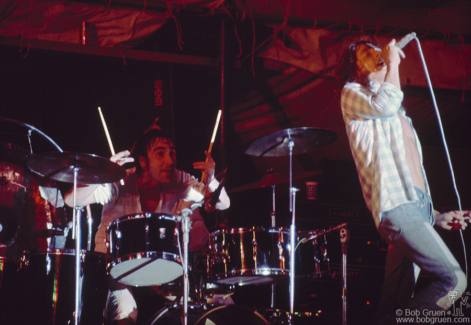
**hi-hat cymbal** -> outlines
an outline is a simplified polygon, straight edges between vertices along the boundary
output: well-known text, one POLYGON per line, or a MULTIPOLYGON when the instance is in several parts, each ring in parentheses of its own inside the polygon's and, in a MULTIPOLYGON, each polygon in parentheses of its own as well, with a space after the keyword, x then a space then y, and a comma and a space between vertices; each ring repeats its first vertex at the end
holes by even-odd
MULTIPOLYGON (((248 190, 253 189, 261 188, 289 182, 289 175, 273 173, 266 175, 258 181, 252 182, 227 191, 230 193, 248 190)), ((305 178, 322 173, 322 171, 312 171, 308 172, 300 173, 293 175, 293 180, 296 180, 305 178)))
POLYGON ((70 183, 74 183, 74 167, 78 167, 77 184, 95 184, 110 183, 118 181, 126 176, 126 170, 117 164, 112 162, 108 159, 92 154, 77 153, 71 152, 50 152, 52 153, 36 154, 26 159, 26 164, 30 170, 44 177, 63 182, 70 183))
POLYGON ((294 145, 293 148, 293 155, 305 153, 312 150, 329 145, 337 140, 337 134, 333 131, 317 128, 303 127, 280 130, 258 138, 253 141, 245 152, 248 155, 269 157, 272 156, 284 156, 289 155, 289 143, 291 139, 294 145))

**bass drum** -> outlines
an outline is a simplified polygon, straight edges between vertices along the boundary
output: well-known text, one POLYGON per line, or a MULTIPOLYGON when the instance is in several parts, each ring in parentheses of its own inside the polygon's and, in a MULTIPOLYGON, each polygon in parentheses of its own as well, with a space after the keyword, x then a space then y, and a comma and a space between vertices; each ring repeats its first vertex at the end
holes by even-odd
MULTIPOLYGON (((200 304, 202 305, 188 305, 188 325, 239 325, 243 324, 258 325, 269 325, 269 322, 257 312, 251 309, 245 307, 234 305, 225 305, 219 306, 200 304)), ((183 324, 182 317, 182 306, 176 304, 170 307, 163 308, 150 319, 147 325, 179 325, 183 324)))
MULTIPOLYGON (((44 324, 66 325, 74 323, 75 301, 75 250, 71 249, 62 250, 58 249, 53 250, 49 249, 42 251, 25 252, 22 259, 20 272, 21 284, 20 293, 22 297, 22 306, 23 310, 19 324, 37 324, 39 319, 44 324)), ((105 306, 108 289, 108 277, 106 273, 106 260, 104 254, 82 251, 81 264, 82 311, 80 325, 101 325, 103 321, 103 311, 105 306)))
POLYGON ((19 276, 20 266, 20 260, 6 257, 0 257, 0 324, 17 324, 16 318, 20 313, 25 311, 22 308, 22 298, 19 294, 19 290, 18 289, 21 284, 19 276))

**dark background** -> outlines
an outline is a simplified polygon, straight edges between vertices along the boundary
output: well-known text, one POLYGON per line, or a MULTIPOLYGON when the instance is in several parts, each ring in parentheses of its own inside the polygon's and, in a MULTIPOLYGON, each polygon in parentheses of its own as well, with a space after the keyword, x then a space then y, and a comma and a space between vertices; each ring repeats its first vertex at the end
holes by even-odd
MULTIPOLYGON (((16 47, 2 46, 0 50, 0 117, 18 120, 20 125, 9 121, 1 120, 1 141, 17 143, 27 149, 26 133, 29 128, 20 124, 25 123, 33 126, 46 134, 65 151, 94 154, 104 157, 111 155, 97 108, 101 107, 116 152, 131 148, 134 139, 149 127, 155 118, 160 117, 162 127, 173 135, 177 150, 178 168, 200 176, 192 167, 192 162, 206 159, 203 153, 208 147, 221 99, 219 69, 214 67, 153 62, 128 59, 105 57, 30 49, 27 55, 16 47), (154 80, 163 80, 163 107, 154 106, 154 80)), ((334 160, 324 159, 316 162, 316 167, 323 173, 304 179, 296 180, 293 185, 301 189, 296 198, 297 230, 327 230, 347 221, 351 235, 348 253, 349 319, 362 325, 373 314, 378 298, 387 248, 378 235, 369 212, 365 207, 353 162, 349 160, 334 160), (319 180, 318 201, 307 201, 304 186, 305 180, 319 180)), ((297 311, 325 311, 317 321, 327 324, 339 323, 341 315, 340 240, 338 231, 331 231, 327 236, 331 269, 331 277, 299 280, 296 291, 297 311)), ((269 227, 272 207, 272 188, 267 187, 231 193, 231 209, 206 216, 207 227, 211 232, 223 227, 269 227)), ((226 119, 223 147, 219 132, 213 151, 218 173, 228 166, 227 186, 228 190, 263 177, 244 152, 242 144, 226 119)), ((441 210, 457 207, 440 144, 423 149, 436 207, 441 210)), ((266 307, 269 302, 270 286, 243 287, 234 297, 235 303, 266 307)), ((289 227, 292 215, 288 208, 288 184, 276 185, 276 213, 277 227, 289 227)), ((229 69, 227 73, 228 84, 232 86, 227 91, 227 106, 234 99, 247 93, 246 70, 237 71, 229 69)), ((465 266, 463 250, 459 234, 439 231, 461 264, 465 266)), ((459 148, 452 153, 458 160, 460 181, 469 180, 469 151, 459 148)), ((36 132, 32 132, 32 146, 35 153, 51 151, 57 149, 36 132)), ((287 282, 278 285, 277 300, 281 308, 288 309, 287 282)), ((94 204, 92 211, 95 227, 99 224, 101 207, 94 204)), ((155 312, 153 305, 143 308, 141 319, 155 312)), ((63 193, 71 188, 71 184, 57 183, 63 193)), ((463 197, 463 208, 469 208, 469 197, 463 197)), ((469 242, 469 235, 464 231, 464 241, 469 242)), ((277 165, 283 158, 273 160, 277 165)))

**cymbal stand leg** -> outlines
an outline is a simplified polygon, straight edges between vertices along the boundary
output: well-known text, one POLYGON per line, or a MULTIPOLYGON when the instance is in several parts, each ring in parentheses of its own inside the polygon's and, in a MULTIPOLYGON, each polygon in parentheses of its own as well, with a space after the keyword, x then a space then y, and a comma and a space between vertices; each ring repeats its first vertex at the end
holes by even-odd
POLYGON ((276 283, 272 283, 271 288, 271 307, 275 313, 276 303, 276 283))
POLYGON ((189 247, 189 236, 191 224, 190 218, 188 213, 183 213, 182 221, 183 241, 183 282, 184 280, 183 287, 183 325, 188 325, 188 306, 189 286, 188 269, 189 247))
POLYGON ((75 232, 75 295, 75 313, 74 315, 75 325, 79 325, 81 310, 80 312, 81 293, 80 278, 81 274, 80 270, 81 254, 81 215, 77 215, 76 197, 77 193, 77 185, 78 171, 79 169, 76 165, 74 168, 74 176, 73 193, 74 197, 73 216, 75 232))

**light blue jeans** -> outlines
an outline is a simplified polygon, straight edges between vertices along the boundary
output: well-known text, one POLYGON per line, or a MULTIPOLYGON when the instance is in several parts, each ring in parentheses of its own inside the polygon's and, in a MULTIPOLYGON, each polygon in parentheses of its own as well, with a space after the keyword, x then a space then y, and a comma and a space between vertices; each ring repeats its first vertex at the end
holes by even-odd
POLYGON ((466 277, 458 263, 437 232, 433 229, 434 219, 430 196, 416 187, 419 198, 418 202, 404 204, 391 210, 384 212, 378 230, 381 236, 389 245, 385 269, 385 278, 382 289, 377 314, 377 324, 396 324, 395 316, 398 309, 405 310, 446 310, 451 306, 448 293, 455 290, 461 290, 462 294, 466 288, 466 277), (431 275, 432 281, 418 292, 414 292, 415 280, 413 263, 431 275))

